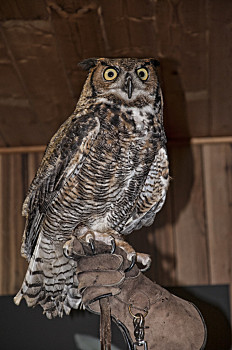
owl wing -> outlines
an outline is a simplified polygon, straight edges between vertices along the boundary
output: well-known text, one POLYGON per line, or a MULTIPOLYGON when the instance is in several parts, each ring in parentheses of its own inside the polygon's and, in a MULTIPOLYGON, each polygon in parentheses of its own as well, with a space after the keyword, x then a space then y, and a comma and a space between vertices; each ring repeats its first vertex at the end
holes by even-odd
POLYGON ((138 198, 136 205, 132 214, 126 223, 121 233, 124 234, 128 234, 135 230, 139 229, 143 226, 149 226, 153 223, 156 213, 160 211, 165 201, 167 191, 169 183, 169 172, 167 152, 165 147, 161 147, 155 157, 138 198))
POLYGON ((73 171, 78 171, 82 165, 84 159, 88 153, 94 140, 99 132, 100 126, 99 119, 92 114, 80 116, 73 115, 64 122, 51 140, 47 147, 40 166, 30 186, 28 194, 24 202, 22 213, 27 218, 23 237, 22 251, 22 255, 30 259, 34 250, 38 236, 41 223, 48 207, 66 180, 73 171))

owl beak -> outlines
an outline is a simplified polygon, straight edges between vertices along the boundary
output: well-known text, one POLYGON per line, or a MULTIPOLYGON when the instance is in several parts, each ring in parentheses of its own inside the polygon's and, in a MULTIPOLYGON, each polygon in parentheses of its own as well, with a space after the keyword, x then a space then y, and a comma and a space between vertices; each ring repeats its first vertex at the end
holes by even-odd
POLYGON ((128 75, 125 80, 125 88, 128 95, 128 98, 131 99, 133 90, 132 78, 131 75, 128 75))

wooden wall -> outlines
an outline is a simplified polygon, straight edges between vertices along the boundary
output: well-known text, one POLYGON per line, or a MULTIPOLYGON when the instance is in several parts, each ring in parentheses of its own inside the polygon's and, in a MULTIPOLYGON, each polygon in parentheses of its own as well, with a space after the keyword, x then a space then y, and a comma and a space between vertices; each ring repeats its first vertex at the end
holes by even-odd
MULTIPOLYGON (((232 242, 232 209, 232 145, 228 139, 219 138, 210 140, 198 139, 193 139, 188 143, 170 143, 168 147, 172 180, 165 205, 152 226, 133 233, 129 239, 138 251, 146 252, 152 254, 153 264, 147 276, 165 286, 216 284, 232 284, 232 256, 231 252, 232 242)), ((21 215, 21 206, 29 184, 38 166, 43 152, 32 152, 4 153, 0 154, 0 290, 0 294, 12 294, 16 293, 22 281, 27 264, 20 254, 20 247, 24 221, 21 215)))
POLYGON ((169 138, 208 136, 225 136, 232 135, 231 103, 232 77, 231 59, 232 45, 232 29, 231 22, 232 0, 75 0, 45 0, 41 1, 15 0, 0 1, 0 147, 25 146, 46 144, 60 124, 73 110, 87 73, 78 68, 77 63, 88 57, 155 57, 160 59, 166 109, 166 131, 169 138))
POLYGON ((20 249, 23 229, 24 227, 24 220, 21 215, 21 207, 31 181, 39 164, 42 154, 37 152, 31 153, 7 153, 0 154, 0 238, 0 295, 10 294, 14 294, 20 286, 27 267, 27 263, 20 255, 20 249))

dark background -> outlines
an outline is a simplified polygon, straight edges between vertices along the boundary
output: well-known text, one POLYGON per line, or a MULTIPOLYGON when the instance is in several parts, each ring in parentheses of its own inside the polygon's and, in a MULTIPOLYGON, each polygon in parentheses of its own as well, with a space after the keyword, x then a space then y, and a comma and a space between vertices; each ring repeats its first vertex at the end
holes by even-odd
MULTIPOLYGON (((8 350, 12 350, 16 349, 23 350, 43 350, 47 349, 52 350, 60 350, 64 349, 71 350, 95 350, 99 345, 99 317, 86 311, 80 310, 72 310, 71 315, 60 319, 49 320, 43 315, 40 306, 30 310, 24 301, 18 308, 13 302, 13 296, 2 296, 0 299, 0 322, 1 326, 0 331, 1 345, 1 349, 8 350), (85 338, 81 339, 81 347, 79 347, 75 340, 75 335, 82 336, 91 336, 95 338, 96 348, 92 349, 84 344, 85 338)), ((231 343, 229 300, 229 289, 227 285, 220 286, 176 287, 168 288, 170 292, 194 303, 201 311, 206 323, 208 338, 206 350, 229 350, 231 343)), ((112 323, 112 343, 121 350, 126 350, 127 348, 119 329, 112 323)))

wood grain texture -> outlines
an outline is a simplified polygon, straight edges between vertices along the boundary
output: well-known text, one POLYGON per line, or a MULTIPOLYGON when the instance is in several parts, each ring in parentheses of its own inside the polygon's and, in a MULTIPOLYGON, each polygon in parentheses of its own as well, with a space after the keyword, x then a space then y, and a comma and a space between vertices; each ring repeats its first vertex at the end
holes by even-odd
POLYGON ((210 281, 212 284, 219 283, 228 283, 232 282, 232 144, 222 144, 220 145, 206 145, 203 147, 204 165, 204 183, 206 198, 206 213, 208 233, 210 276, 210 281))
POLYGON ((21 207, 30 183, 41 158, 41 154, 35 153, 37 154, 10 154, 0 155, 0 231, 0 295, 13 294, 19 289, 27 267, 27 263, 24 258, 21 257, 20 252, 21 242, 24 225, 24 220, 21 215, 21 207))
MULTIPOLYGON (((36 124, 37 134, 40 135, 40 140, 39 144, 47 143, 48 140, 56 130, 63 120, 67 118, 74 108, 75 102, 69 89, 69 86, 57 53, 56 44, 53 37, 52 30, 50 22, 41 20, 27 21, 25 22, 18 20, 16 21, 8 21, 2 23, 2 32, 7 48, 16 69, 28 101, 28 105, 33 112, 32 117, 29 121, 28 126, 31 123, 36 124)), ((17 126, 11 129, 16 132, 17 126)), ((11 113, 12 118, 16 113, 11 113)), ((19 121, 23 117, 19 116, 19 121)), ((21 137, 24 135, 20 132, 21 137)))
POLYGON ((80 49, 82 46, 80 33, 77 21, 69 20, 65 20, 59 16, 55 10, 51 7, 51 17, 52 25, 54 33, 54 40, 55 40, 60 61, 66 76, 67 83, 69 84, 69 89, 73 98, 77 100, 81 92, 81 89, 86 77, 86 72, 84 72, 80 69, 78 69, 78 63, 82 61, 83 55, 80 49))
POLYGON ((2 133, 4 140, 4 146, 10 146, 14 147, 20 144, 21 145, 40 144, 41 138, 45 141, 45 134, 41 137, 42 130, 38 123, 34 121, 34 115, 32 111, 28 106, 13 105, 0 105, 0 113, 2 116, 0 132, 2 133), (28 134, 26 138, 23 137, 26 128, 28 134))
POLYGON ((210 113, 211 117, 210 128, 210 132, 211 136, 216 135, 232 135, 232 120, 231 116, 232 104, 231 94, 232 86, 232 69, 230 61, 231 60, 232 40, 231 41, 232 33, 232 2, 229 0, 225 0, 222 2, 218 0, 209 1, 209 29, 210 33, 209 38, 209 49, 210 71, 210 80, 209 84, 210 92, 210 113))
POLYGON ((164 94, 166 102, 167 133, 169 137, 204 136, 208 134, 209 128, 209 118, 208 101, 209 97, 208 88, 208 48, 207 37, 208 33, 206 17, 207 15, 207 1, 167 1, 158 0, 156 3, 156 9, 155 14, 158 37, 158 55, 161 59, 164 88, 164 94))
MULTIPOLYGON (((169 286, 174 286, 178 284, 177 277, 177 271, 176 269, 178 258, 176 254, 176 246, 173 222, 172 194, 170 188, 167 196, 166 202, 161 212, 157 214, 157 217, 153 227, 148 231, 148 237, 149 243, 153 249, 153 251, 150 247, 150 253, 153 258, 152 271, 148 274, 151 279, 156 281, 162 285, 169 286)), ((172 180, 170 186, 173 186, 172 180)))
POLYGON ((207 239, 207 235, 204 211, 204 193, 202 173, 202 165, 201 146, 186 146, 172 147, 170 161, 171 175, 173 178, 173 185, 171 189, 173 192, 172 198, 173 214, 173 227, 176 245, 176 255, 177 259, 176 272, 176 277, 179 285, 192 284, 208 284, 209 280, 208 269, 207 239))
POLYGON ((48 14, 45 1, 41 1, 21 0, 8 0, 6 1, 1 1, 0 4, 0 20, 17 19, 32 19, 47 18, 48 14))
POLYGON ((32 2, 28 0, 10 0, 1 2, 0 7, 1 36, 0 49, 0 74, 2 78, 0 82, 0 124, 4 125, 0 132, 0 146, 6 146, 46 144, 61 123, 72 111, 79 95, 86 75, 78 69, 77 63, 88 57, 155 57, 160 59, 161 63, 160 73, 165 97, 165 114, 167 135, 171 138, 179 138, 211 136, 228 136, 232 134, 231 101, 230 97, 232 74, 230 54, 231 50, 231 1, 185 0, 171 1, 105 0, 72 1, 68 0, 49 0, 32 2))
POLYGON ((22 278, 24 273, 26 264, 19 255, 21 240, 19 233, 23 231, 23 222, 17 210, 20 208, 24 195, 23 191, 22 164, 20 155, 12 155, 10 156, 1 156, 1 235, 1 274, 1 294, 8 294, 13 292, 16 288, 20 286, 19 278, 22 278))
POLYGON ((29 146, 11 147, 0 147, 0 154, 4 154, 27 153, 40 153, 45 151, 46 147, 47 146, 42 145, 40 146, 29 146))

